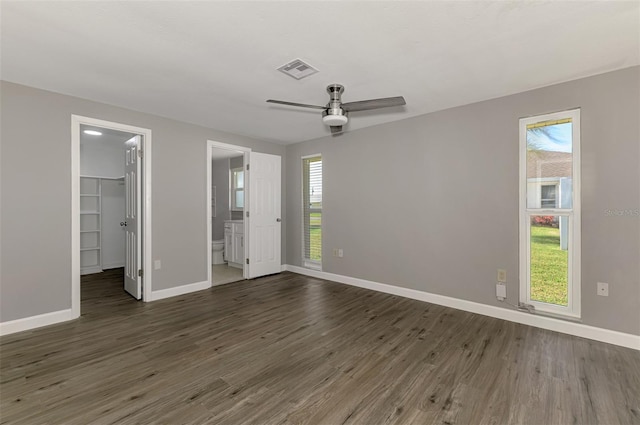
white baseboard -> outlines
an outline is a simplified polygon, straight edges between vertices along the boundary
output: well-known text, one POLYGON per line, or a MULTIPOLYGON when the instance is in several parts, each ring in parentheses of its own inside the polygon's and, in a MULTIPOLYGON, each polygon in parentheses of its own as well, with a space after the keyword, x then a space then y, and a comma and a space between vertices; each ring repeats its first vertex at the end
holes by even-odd
POLYGON ((117 268, 124 268, 126 264, 122 263, 114 263, 112 264, 104 264, 102 268, 105 270, 117 268))
POLYGON ((431 293, 336 274, 312 270, 297 266, 285 265, 286 270, 300 274, 390 294, 453 308, 496 318, 581 337, 634 349, 640 350, 640 336, 567 321, 479 303, 431 293))
POLYGON ((166 289, 154 291, 151 292, 150 301, 154 301, 176 296, 211 288, 211 283, 208 281, 201 281, 203 282, 198 282, 166 289))
POLYGON ((83 275, 91 274, 100 273, 103 271, 102 267, 98 266, 96 267, 92 267, 82 268, 80 274, 83 275))
POLYGON ((0 335, 4 336, 18 332, 29 330, 62 322, 68 321, 77 318, 73 313, 71 309, 67 309, 23 318, 0 323, 0 335))

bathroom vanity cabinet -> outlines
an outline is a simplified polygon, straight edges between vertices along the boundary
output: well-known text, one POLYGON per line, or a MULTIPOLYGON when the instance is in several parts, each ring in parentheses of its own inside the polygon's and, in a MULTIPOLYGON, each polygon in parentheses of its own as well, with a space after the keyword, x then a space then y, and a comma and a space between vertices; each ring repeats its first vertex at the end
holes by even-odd
POLYGON ((243 268, 244 260, 244 224, 242 220, 226 220, 224 226, 225 231, 224 234, 225 246, 224 255, 225 261, 227 261, 229 266, 240 268, 243 268))

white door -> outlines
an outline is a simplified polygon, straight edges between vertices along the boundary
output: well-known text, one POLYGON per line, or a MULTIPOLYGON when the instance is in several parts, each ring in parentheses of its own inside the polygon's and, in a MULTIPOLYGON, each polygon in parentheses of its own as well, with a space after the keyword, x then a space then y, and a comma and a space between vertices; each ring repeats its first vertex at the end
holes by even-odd
POLYGON ((141 182, 141 163, 140 158, 141 140, 141 136, 136 136, 125 143, 126 154, 125 155, 125 223, 124 221, 126 239, 124 289, 136 299, 142 299, 142 278, 140 275, 142 253, 141 244, 141 206, 139 201, 141 198, 140 194, 141 182))
POLYGON ((124 182, 117 180, 101 179, 101 238, 102 268, 107 269, 124 267, 125 261, 125 252, 124 248, 126 239, 126 227, 120 225, 125 219, 125 189, 124 182))
POLYGON ((262 153, 251 152, 250 156, 249 183, 249 224, 250 230, 248 243, 249 247, 249 278, 257 277, 281 272, 281 157, 262 153))

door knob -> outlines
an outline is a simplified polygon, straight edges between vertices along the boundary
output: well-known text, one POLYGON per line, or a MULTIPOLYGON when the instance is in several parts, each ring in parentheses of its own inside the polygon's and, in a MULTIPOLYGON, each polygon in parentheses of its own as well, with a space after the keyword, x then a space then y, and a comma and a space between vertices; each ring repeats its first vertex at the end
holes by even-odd
POLYGON ((276 220, 277 222, 281 222, 282 221, 281 218, 277 218, 276 220))
POLYGON ((127 226, 127 222, 125 220, 124 222, 120 222, 120 226, 125 227, 127 226))

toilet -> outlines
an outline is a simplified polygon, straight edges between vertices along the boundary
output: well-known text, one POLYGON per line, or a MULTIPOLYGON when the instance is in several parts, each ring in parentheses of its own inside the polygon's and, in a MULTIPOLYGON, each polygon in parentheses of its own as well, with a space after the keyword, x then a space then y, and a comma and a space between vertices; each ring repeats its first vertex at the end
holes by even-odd
POLYGON ((212 264, 216 265, 225 264, 224 257, 224 239, 219 240, 212 240, 212 264))

